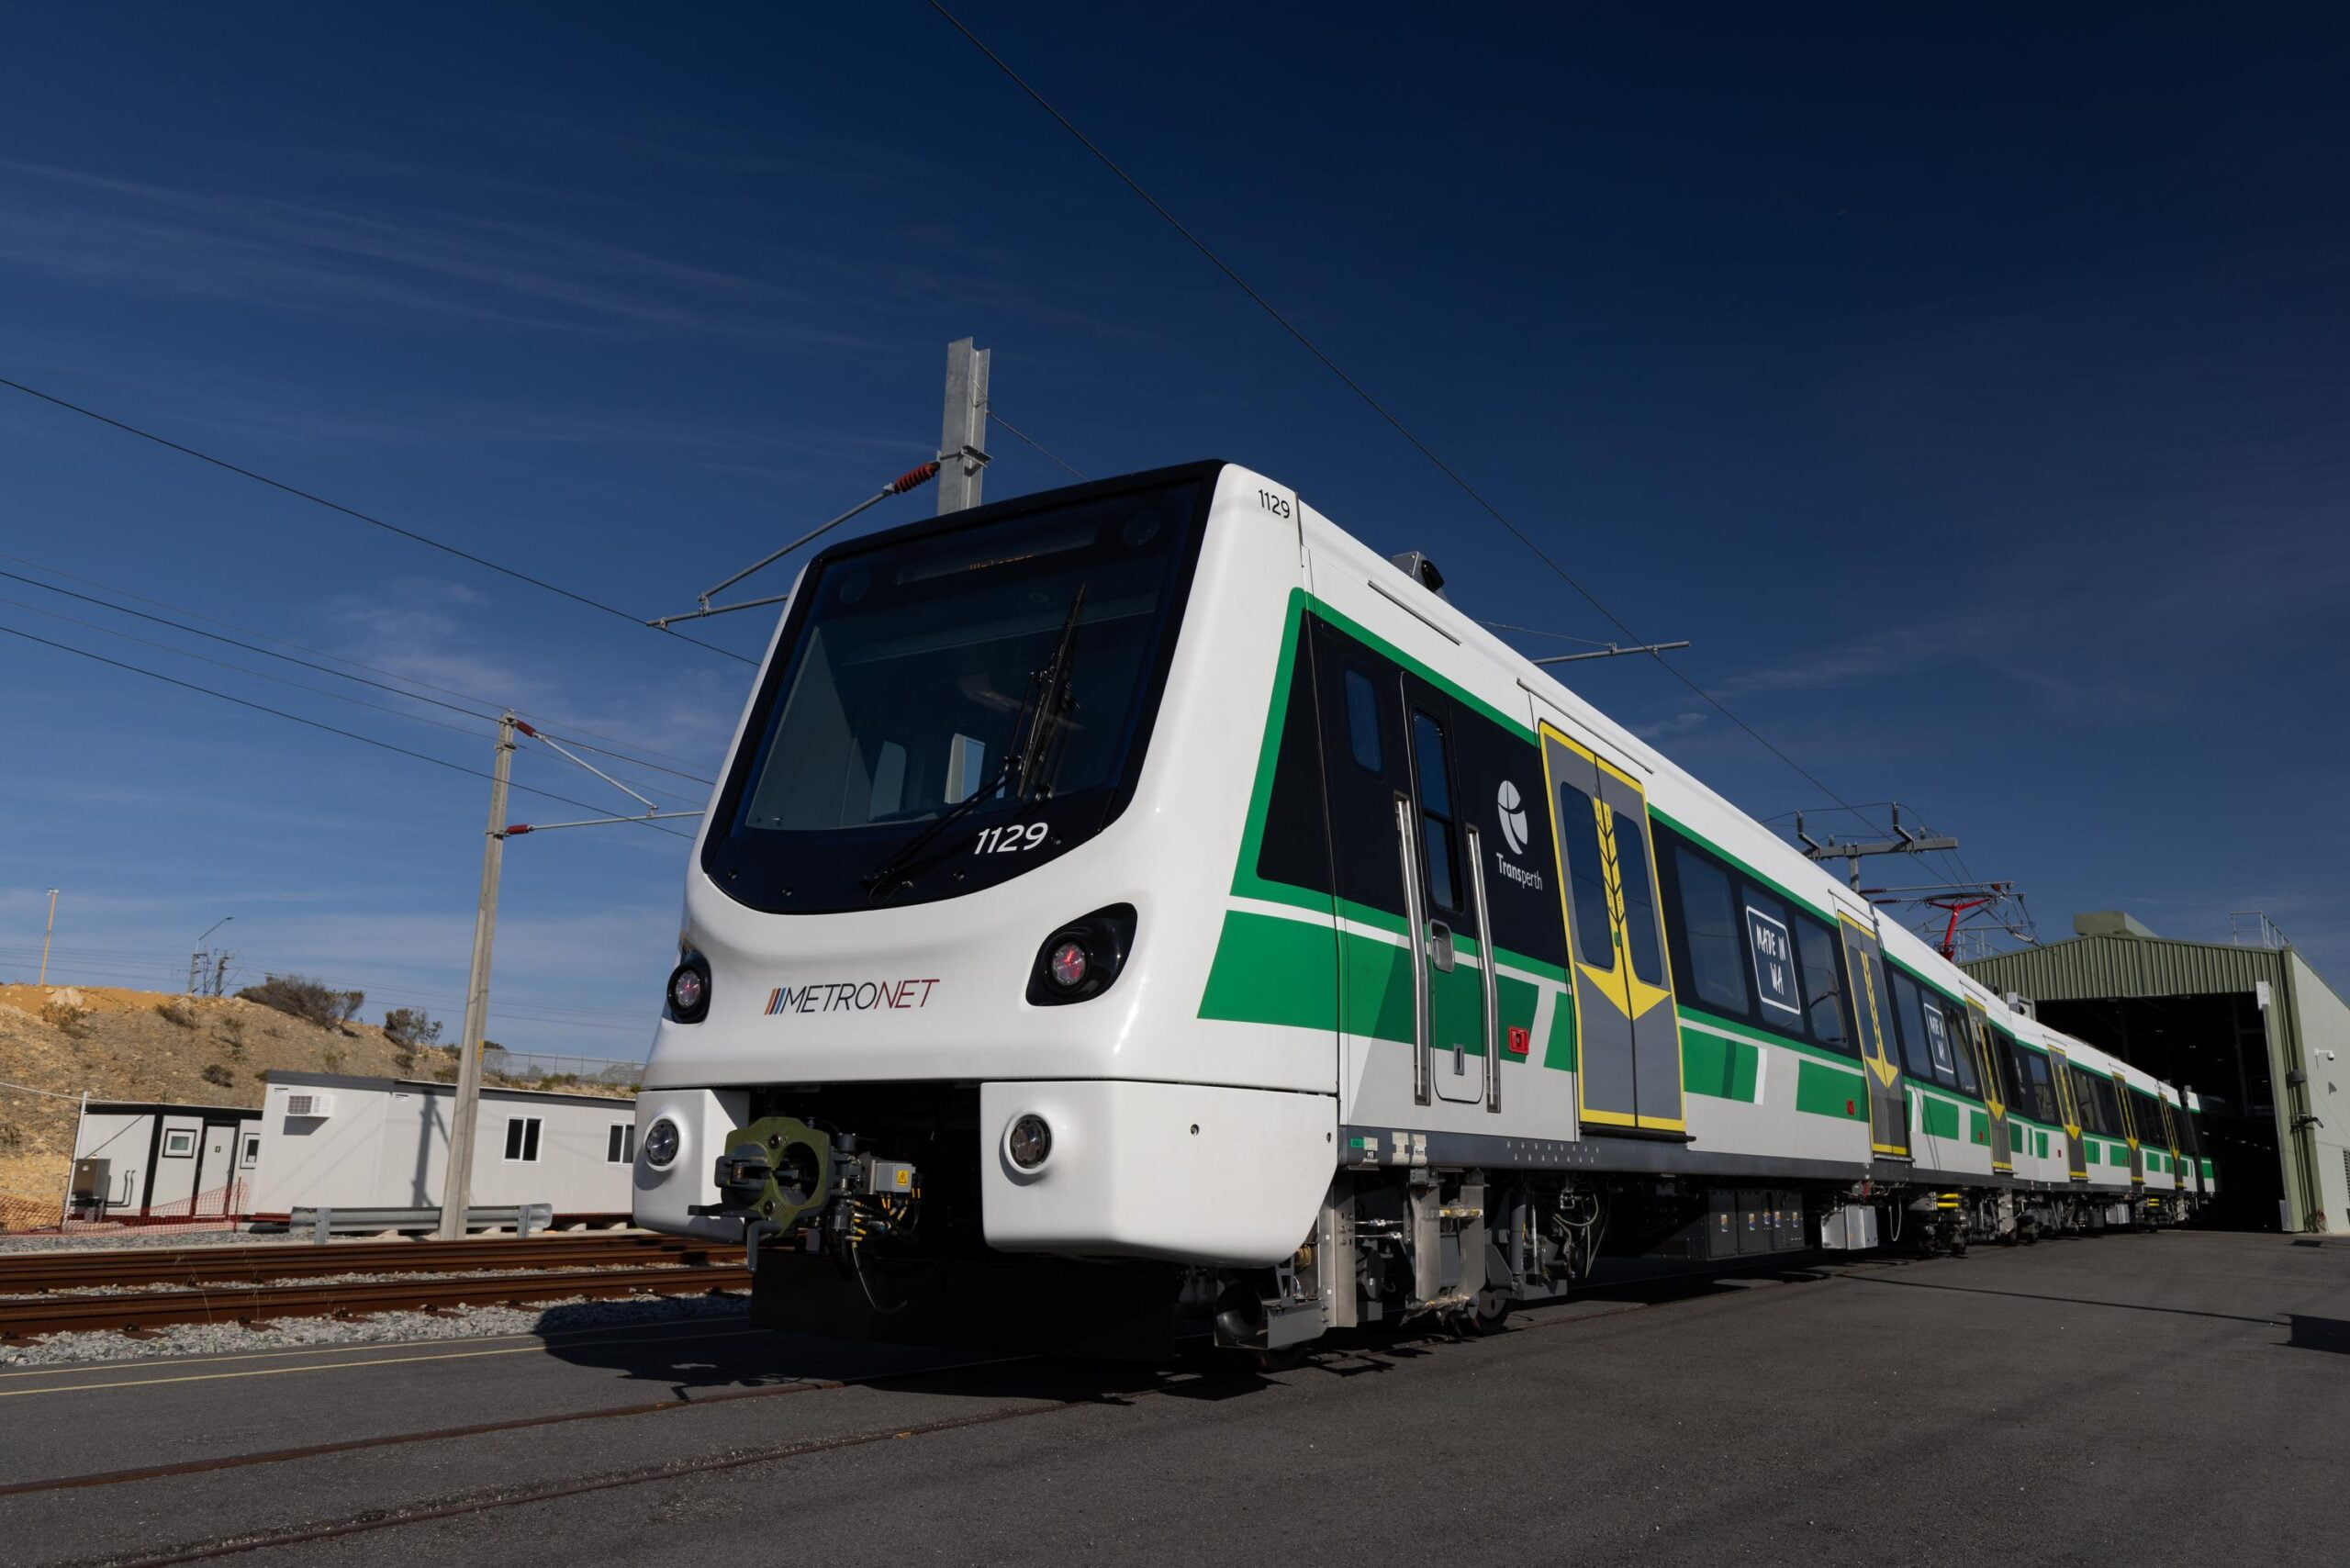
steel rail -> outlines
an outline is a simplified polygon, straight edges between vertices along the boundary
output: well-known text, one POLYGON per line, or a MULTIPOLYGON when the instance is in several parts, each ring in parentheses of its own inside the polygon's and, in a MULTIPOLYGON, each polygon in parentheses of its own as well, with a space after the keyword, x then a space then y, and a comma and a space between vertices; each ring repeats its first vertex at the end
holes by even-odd
POLYGON ((216 1282, 257 1282, 359 1272, 381 1273, 644 1264, 701 1264, 739 1262, 744 1253, 739 1246, 673 1237, 641 1235, 599 1236, 558 1234, 541 1238, 287 1245, 228 1246, 91 1252, 47 1251, 0 1256, 0 1295, 117 1285, 176 1284, 191 1286, 216 1282))
POLYGON ((748 1289, 751 1271, 739 1265, 544 1271, 529 1273, 339 1282, 326 1284, 238 1285, 218 1289, 173 1290, 0 1300, 0 1337, 20 1337, 75 1330, 144 1329, 180 1324, 268 1320, 275 1317, 375 1313, 452 1305, 543 1301, 577 1296, 610 1298, 642 1294, 682 1294, 748 1289))

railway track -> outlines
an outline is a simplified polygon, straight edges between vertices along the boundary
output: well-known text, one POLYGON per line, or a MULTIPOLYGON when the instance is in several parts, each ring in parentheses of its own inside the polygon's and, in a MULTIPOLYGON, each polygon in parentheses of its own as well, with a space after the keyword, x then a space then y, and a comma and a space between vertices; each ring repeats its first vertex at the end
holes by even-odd
POLYGON ((742 1247, 648 1234, 556 1234, 532 1238, 333 1243, 323 1247, 288 1244, 85 1251, 49 1251, 0 1255, 0 1296, 123 1285, 176 1285, 192 1287, 217 1282, 257 1283, 349 1272, 430 1272, 569 1267, 722 1264, 742 1260, 742 1247))
POLYGON ((177 1324, 262 1321, 290 1316, 343 1316, 476 1305, 748 1289, 751 1278, 739 1249, 655 1237, 620 1236, 448 1242, 360 1243, 326 1247, 209 1248, 184 1252, 42 1255, 0 1260, 0 1339, 79 1330, 149 1330, 177 1324))

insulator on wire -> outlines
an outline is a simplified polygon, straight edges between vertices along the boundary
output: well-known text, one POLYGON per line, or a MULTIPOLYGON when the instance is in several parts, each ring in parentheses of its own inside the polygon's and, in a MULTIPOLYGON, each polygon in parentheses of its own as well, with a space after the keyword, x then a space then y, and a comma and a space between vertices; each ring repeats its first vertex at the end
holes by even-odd
POLYGON ((888 487, 888 494, 902 494, 935 477, 939 471, 939 464, 934 461, 926 463, 898 476, 888 487))

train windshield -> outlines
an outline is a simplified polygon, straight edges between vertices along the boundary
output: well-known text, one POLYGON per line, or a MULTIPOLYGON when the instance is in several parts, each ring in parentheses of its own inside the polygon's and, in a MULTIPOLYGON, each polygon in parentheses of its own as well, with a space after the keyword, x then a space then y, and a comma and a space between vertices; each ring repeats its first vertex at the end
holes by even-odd
POLYGON ((713 834, 704 865, 740 901, 781 913, 814 913, 949 896, 990 884, 1083 841, 1115 814, 1141 756, 1195 552, 1201 483, 1193 480, 1069 502, 966 526, 905 531, 828 554, 811 569, 789 615, 789 649, 773 662, 730 783, 724 844, 713 834))

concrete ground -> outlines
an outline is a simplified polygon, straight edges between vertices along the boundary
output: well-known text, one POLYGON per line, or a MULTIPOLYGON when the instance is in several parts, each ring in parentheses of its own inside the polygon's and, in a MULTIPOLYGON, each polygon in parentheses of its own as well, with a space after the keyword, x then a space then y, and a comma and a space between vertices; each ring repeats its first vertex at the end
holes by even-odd
POLYGON ((2298 1247, 2275 1237, 2174 1234, 2056 1242, 1934 1262, 1834 1264, 1695 1284, 1614 1286, 1513 1319, 1513 1331, 1484 1341, 1369 1340, 1271 1377, 952 1357, 778 1338, 725 1319, 617 1330, 550 1325, 538 1336, 36 1369, 0 1374, 0 1558, 13 1563, 196 1562, 232 1554, 250 1563, 891 1563, 1618 1562, 2119 1564, 2341 1562, 2342 1491, 2350 1448, 2350 1246, 2298 1247))

